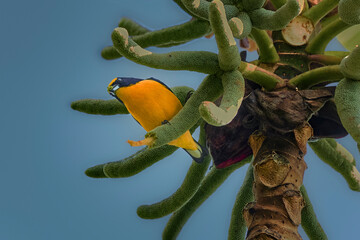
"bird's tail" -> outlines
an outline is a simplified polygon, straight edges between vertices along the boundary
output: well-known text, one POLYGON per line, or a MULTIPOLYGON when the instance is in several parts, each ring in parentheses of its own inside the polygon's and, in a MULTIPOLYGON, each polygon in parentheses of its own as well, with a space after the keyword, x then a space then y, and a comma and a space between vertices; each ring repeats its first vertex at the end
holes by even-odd
POLYGON ((204 160, 204 159, 209 153, 206 147, 205 147, 201 145, 195 140, 194 140, 197 146, 197 149, 195 150, 186 149, 184 148, 185 151, 191 156, 194 161, 198 163, 202 163, 204 160))

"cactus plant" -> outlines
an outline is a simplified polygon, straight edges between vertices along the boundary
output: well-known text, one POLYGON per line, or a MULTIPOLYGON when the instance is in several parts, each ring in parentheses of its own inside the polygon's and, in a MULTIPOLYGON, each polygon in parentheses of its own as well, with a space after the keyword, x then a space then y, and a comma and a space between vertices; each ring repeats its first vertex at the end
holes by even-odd
MULTIPOLYGON (((152 139, 151 144, 133 155, 120 161, 97 165, 86 170, 86 175, 95 178, 115 178, 132 176, 173 153, 177 148, 167 144, 189 130, 193 132, 196 128, 200 128, 199 144, 208 145, 210 154, 201 165, 193 162, 180 188, 172 195, 159 203, 140 206, 137 212, 140 217, 148 219, 158 218, 172 214, 163 232, 163 239, 175 239, 192 214, 226 179, 233 171, 249 163, 247 175, 235 201, 230 224, 228 239, 301 239, 298 229, 300 223, 310 239, 328 239, 316 217, 303 183, 304 172, 306 168, 304 157, 307 151, 307 143, 322 160, 343 176, 352 190, 360 192, 360 174, 356 167, 356 162, 349 152, 334 139, 349 134, 360 144, 358 92, 360 81, 359 46, 355 46, 351 52, 333 54, 325 52, 326 46, 334 37, 359 21, 360 3, 355 0, 325 0, 316 2, 300 0, 241 0, 173 0, 193 18, 186 23, 156 31, 151 31, 129 19, 123 18, 111 36, 113 46, 103 48, 102 57, 109 60, 124 57, 136 63, 157 69, 194 71, 207 74, 196 91, 185 86, 171 89, 184 106, 170 121, 148 132, 144 137, 152 139), (200 51, 179 51, 164 53, 155 53, 145 49, 150 46, 165 47, 180 45, 213 33, 215 38, 219 53, 200 51), (258 60, 249 63, 242 57, 236 41, 255 40, 259 56, 258 60), (215 165, 208 173, 207 168, 212 160, 215 165), (340 82, 337 87, 326 86, 333 82, 340 82)), ((83 99, 72 103, 71 108, 85 113, 106 115, 129 114, 125 105, 113 100, 83 99)))

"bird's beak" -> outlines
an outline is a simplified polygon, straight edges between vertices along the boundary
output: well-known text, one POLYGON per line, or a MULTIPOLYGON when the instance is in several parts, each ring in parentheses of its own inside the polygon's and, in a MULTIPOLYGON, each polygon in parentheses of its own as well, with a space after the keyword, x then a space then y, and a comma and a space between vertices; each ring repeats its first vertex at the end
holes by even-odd
POLYGON ((116 96, 116 91, 121 87, 117 84, 115 84, 107 87, 107 91, 108 91, 110 95, 115 96, 116 96))

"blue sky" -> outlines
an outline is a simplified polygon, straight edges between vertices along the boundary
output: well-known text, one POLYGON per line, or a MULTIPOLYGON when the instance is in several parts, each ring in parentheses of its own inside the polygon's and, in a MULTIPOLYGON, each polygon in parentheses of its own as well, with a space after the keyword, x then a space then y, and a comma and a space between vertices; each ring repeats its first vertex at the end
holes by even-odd
MULTIPOLYGON (((107 61, 100 58, 100 50, 111 43, 110 35, 121 17, 129 17, 153 30, 185 22, 190 17, 171 1, 162 0, 152 1, 141 0, 135 1, 113 0, 93 1, 47 1, 43 0, 25 1, 4 1, 0 10, 1 45, 0 66, 1 89, 0 100, 2 112, 0 132, 2 168, 0 176, 0 185, 3 193, 0 199, 0 240, 119 239, 159 239, 168 217, 155 220, 142 220, 136 214, 136 208, 140 205, 159 201, 173 193, 181 183, 192 161, 184 151, 179 151, 136 176, 123 179, 92 179, 85 176, 84 171, 93 165, 121 159, 137 151, 126 143, 126 139, 139 140, 146 132, 129 116, 94 116, 72 111, 69 105, 72 101, 84 98, 110 99, 105 87, 115 76, 128 76, 141 78, 152 77, 158 78, 170 86, 187 85, 196 88, 205 75, 191 72, 175 72, 153 69, 135 64, 126 59, 107 61)), ((341 176, 321 161, 309 150, 306 160, 308 166, 304 182, 321 223, 330 239, 356 239, 359 234, 360 194, 350 190, 341 176)), ((226 239, 232 206, 245 174, 245 168, 234 172, 218 191, 203 204, 185 226, 178 239, 226 239)), ((200 39, 171 50, 202 50, 217 51, 214 40, 200 39)), ((348 137, 340 140, 355 157, 358 163, 359 155, 354 142, 348 137)), ((170 50, 149 48, 153 51, 165 52, 170 50)), ((334 43, 333 48, 340 47, 334 43)))

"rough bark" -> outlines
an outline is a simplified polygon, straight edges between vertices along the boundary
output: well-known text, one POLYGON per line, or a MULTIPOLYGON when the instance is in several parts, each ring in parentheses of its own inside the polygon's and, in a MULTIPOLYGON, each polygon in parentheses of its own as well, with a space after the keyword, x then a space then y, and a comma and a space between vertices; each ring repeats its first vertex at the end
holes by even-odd
POLYGON ((304 171, 307 167, 304 158, 306 151, 306 143, 312 134, 312 128, 308 125, 297 129, 290 133, 283 134, 255 132, 250 138, 249 142, 254 154, 254 159, 253 163, 254 171, 254 184, 253 189, 255 201, 247 205, 244 209, 244 216, 248 229, 247 240, 297 240, 302 239, 298 232, 298 227, 301 222, 301 211, 304 206, 304 201, 300 191, 303 180, 304 171))

